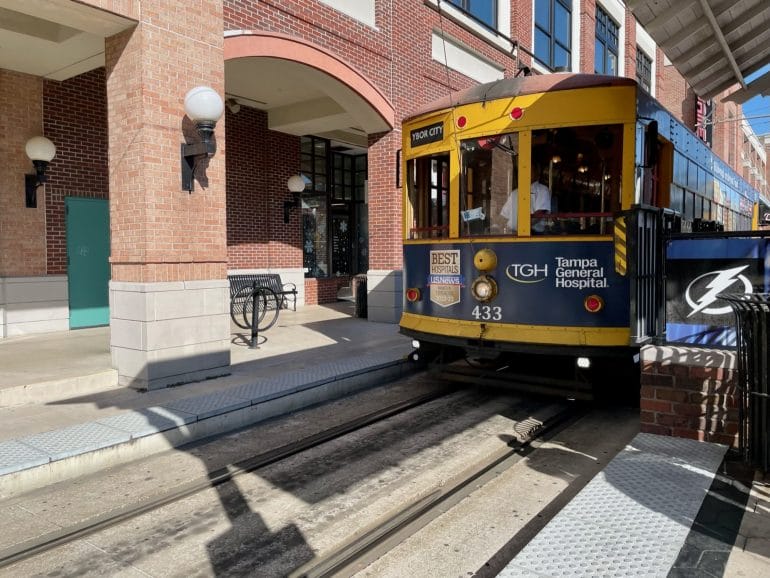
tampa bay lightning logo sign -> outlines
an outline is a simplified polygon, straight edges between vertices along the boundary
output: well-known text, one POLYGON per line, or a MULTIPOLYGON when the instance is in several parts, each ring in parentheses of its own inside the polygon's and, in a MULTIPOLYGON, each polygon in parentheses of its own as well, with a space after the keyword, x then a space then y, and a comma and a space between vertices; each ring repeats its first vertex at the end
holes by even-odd
POLYGON ((687 287, 685 294, 685 298, 691 310, 687 317, 700 313, 711 315, 722 315, 732 312, 730 305, 714 306, 720 293, 729 292, 742 292, 747 295, 753 292, 752 284, 746 276, 741 274, 750 265, 745 265, 728 269, 705 273, 694 279, 687 287))

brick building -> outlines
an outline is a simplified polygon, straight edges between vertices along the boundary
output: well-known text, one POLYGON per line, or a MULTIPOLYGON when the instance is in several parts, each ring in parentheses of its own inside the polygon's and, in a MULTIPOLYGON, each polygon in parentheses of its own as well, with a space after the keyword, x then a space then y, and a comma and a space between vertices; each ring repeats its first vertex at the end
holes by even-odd
MULTIPOLYGON (((122 383, 149 389, 219 374, 230 364, 227 273, 271 271, 298 285, 300 305, 332 301, 356 273, 368 274, 368 319, 397 323, 401 300, 401 198, 396 181, 401 119, 427 102, 475 83, 516 75, 527 68, 538 74, 562 69, 631 76, 696 129, 697 99, 620 0, 487 0, 188 0, 54 0, 43 11, 21 0, 9 0, 3 8, 11 17, 0 31, 0 141, 6 162, 0 185, 0 337, 110 323, 112 356, 122 383), (197 85, 209 85, 226 100, 225 111, 214 132, 215 154, 196 165, 193 191, 180 188, 180 144, 200 139, 182 104, 187 92, 197 85), (38 134, 53 141, 57 151, 34 203, 27 203, 24 175, 33 171, 24 144, 38 134), (286 187, 289 177, 300 174, 307 186, 296 203, 286 187)), ((712 123, 713 148, 740 173, 747 148, 741 122, 712 123)), ((713 118, 741 118, 740 107, 714 99, 713 118)), ((764 157, 750 153, 751 161, 764 176, 764 157)))

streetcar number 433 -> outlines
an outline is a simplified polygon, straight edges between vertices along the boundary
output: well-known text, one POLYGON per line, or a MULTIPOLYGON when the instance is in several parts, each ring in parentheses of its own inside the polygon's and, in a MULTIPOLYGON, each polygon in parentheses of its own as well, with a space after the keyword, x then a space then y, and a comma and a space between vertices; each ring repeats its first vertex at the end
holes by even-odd
POLYGON ((500 306, 476 305, 472 311, 472 315, 475 319, 486 320, 493 320, 498 321, 502 319, 502 310, 500 306))

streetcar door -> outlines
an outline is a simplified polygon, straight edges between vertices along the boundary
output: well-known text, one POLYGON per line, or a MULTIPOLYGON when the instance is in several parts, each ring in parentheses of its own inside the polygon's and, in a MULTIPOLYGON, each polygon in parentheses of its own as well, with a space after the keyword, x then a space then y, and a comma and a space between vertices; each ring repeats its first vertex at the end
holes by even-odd
POLYGON ((670 207, 670 185, 673 174, 673 145, 659 135, 657 121, 650 121, 645 130, 644 155, 642 189, 642 203, 663 208, 670 207))

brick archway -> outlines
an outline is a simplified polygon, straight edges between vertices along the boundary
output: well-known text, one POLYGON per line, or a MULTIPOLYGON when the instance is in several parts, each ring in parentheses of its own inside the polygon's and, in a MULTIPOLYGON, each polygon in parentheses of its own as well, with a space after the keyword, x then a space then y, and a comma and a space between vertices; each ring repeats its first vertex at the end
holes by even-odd
POLYGON ((225 61, 240 58, 264 57, 281 59, 312 67, 333 77, 353 91, 369 104, 373 111, 392 129, 395 125, 395 114, 393 106, 374 84, 358 71, 332 53, 301 38, 275 33, 259 32, 261 33, 240 33, 224 38, 224 53, 225 61))

